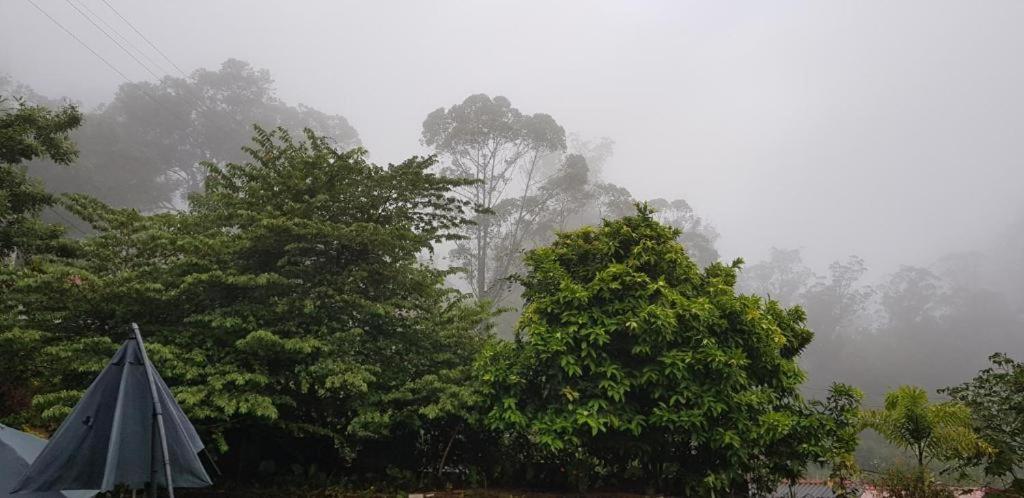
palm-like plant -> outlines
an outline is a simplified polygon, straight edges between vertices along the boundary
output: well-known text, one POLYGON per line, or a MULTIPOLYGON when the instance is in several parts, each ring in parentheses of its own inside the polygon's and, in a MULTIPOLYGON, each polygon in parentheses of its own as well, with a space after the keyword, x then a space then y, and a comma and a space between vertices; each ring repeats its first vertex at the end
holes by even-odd
POLYGON ((902 386, 887 394, 883 409, 863 412, 862 423, 864 427, 876 430, 889 442, 898 447, 913 451, 920 471, 933 462, 952 462, 960 464, 975 462, 978 458, 991 452, 992 448, 977 435, 972 428, 971 412, 965 404, 951 401, 931 403, 925 390, 915 386, 902 386))

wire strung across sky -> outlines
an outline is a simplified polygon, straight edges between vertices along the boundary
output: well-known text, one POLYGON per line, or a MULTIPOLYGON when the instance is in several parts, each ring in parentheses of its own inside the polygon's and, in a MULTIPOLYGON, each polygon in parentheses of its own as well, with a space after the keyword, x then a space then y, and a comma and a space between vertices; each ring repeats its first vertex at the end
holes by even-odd
POLYGON ((81 45, 103 62, 112 70, 127 82, 131 82, 131 79, 127 76, 115 66, 66 27, 44 10, 33 0, 26 0, 47 18, 62 30, 77 41, 81 45))
POLYGON ((185 72, 176 64, 161 50, 142 33, 127 19, 106 0, 100 0, 126 24, 141 38, 158 53, 180 73, 184 77, 186 77, 185 72))
MULTIPOLYGON (((129 77, 114 64, 89 45, 81 38, 39 6, 34 0, 26 0, 53 23, 99 59, 122 78, 126 83, 134 83, 129 77)), ((172 109, 149 92, 145 86, 135 85, 136 89, 143 95, 165 111, 171 114, 175 114, 188 121, 190 117, 178 109, 172 109)), ((75 10, 89 21, 95 27, 102 32, 151 74, 159 80, 159 76, 155 74, 132 54, 119 44, 106 32, 80 10, 76 8, 75 10)), ((145 37, 118 12, 108 3, 103 2, 112 10, 157 51, 166 57, 149 39, 145 37)), ((179 68, 168 58, 167 60, 180 72, 179 68)), ((75 7, 70 0, 66 0, 71 6, 75 7)), ((205 107, 202 102, 198 102, 201 108, 205 107)))
POLYGON ((157 68, 159 72, 166 74, 170 73, 170 71, 166 70, 163 65, 152 58, 146 52, 137 46, 116 28, 109 23, 100 15, 91 9, 84 0, 78 0, 81 7, 101 22, 105 26, 114 33, 124 42, 131 47, 149 63, 153 66, 157 68))
POLYGON ((72 0, 65 0, 68 5, 70 6, 98 30, 102 33, 113 43, 138 64, 147 72, 156 79, 159 80, 161 77, 137 57, 112 35, 78 7, 72 0))

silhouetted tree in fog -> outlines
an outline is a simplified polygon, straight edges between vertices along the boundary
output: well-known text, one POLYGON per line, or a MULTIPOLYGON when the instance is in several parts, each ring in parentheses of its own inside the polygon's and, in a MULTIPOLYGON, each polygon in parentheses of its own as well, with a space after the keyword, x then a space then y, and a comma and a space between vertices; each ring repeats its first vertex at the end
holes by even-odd
POLYGON ((507 98, 500 96, 492 98, 484 94, 476 94, 447 109, 441 107, 429 114, 423 124, 422 141, 449 163, 441 172, 449 176, 472 179, 477 182, 460 189, 461 196, 477 205, 481 212, 474 220, 476 225, 468 231, 468 240, 460 242, 453 256, 469 275, 471 288, 478 299, 495 301, 502 297, 506 285, 504 280, 509 274, 507 261, 511 252, 519 253, 532 210, 528 204, 551 172, 542 168, 545 157, 566 151, 565 131, 549 114, 527 115, 515 108, 507 98))
POLYGON ((802 302, 802 294, 814 278, 814 272, 803 263, 802 257, 799 249, 781 249, 772 247, 768 260, 746 266, 742 271, 739 285, 743 292, 769 297, 789 306, 802 302))
POLYGON ((30 174, 43 178, 52 192, 86 192, 116 206, 135 207, 145 211, 174 209, 183 205, 183 195, 200 189, 205 175, 204 161, 220 163, 245 159, 239 145, 248 141, 255 123, 270 129, 281 126, 291 129, 309 128, 329 138, 341 151, 359 145, 358 134, 343 116, 327 114, 304 105, 290 106, 276 97, 270 72, 230 58, 217 70, 198 69, 186 78, 165 77, 157 83, 139 82, 122 84, 111 102, 86 115, 84 126, 73 136, 81 150, 79 167, 69 170, 50 163, 33 164, 30 174))

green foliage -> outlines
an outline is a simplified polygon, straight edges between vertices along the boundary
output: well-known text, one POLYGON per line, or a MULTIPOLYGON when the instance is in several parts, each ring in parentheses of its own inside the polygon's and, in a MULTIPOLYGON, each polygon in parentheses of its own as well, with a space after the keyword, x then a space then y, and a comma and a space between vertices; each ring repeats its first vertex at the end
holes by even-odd
POLYGON ((71 131, 82 124, 82 116, 76 107, 68 105, 56 110, 51 110, 41 106, 30 105, 22 101, 16 101, 13 110, 4 98, 0 98, 0 162, 11 165, 38 158, 49 158, 58 164, 67 165, 74 161, 77 156, 77 150, 69 137, 71 131))
POLYGON ((56 201, 43 187, 40 182, 29 177, 23 163, 34 159, 47 158, 60 165, 67 165, 74 161, 78 152, 69 138, 70 132, 82 123, 82 114, 73 106, 64 106, 56 110, 36 105, 30 105, 21 100, 10 101, 0 95, 0 258, 23 258, 33 254, 62 250, 59 238, 62 233, 61 227, 41 222, 38 218, 43 209, 53 206, 56 201))
POLYGON ((942 391, 969 408, 973 416, 974 430, 993 450, 984 460, 986 474, 995 477, 1011 476, 1015 488, 1024 488, 1024 479, 1019 470, 1024 462, 1024 365, 1001 352, 990 356, 991 366, 980 371, 975 378, 958 386, 948 388, 942 391))
POLYGON ((518 327, 522 336, 513 343, 497 344, 483 354, 479 364, 491 404, 486 423, 526 447, 524 466, 547 472, 549 480, 577 485, 629 485, 702 496, 774 487, 780 478, 798 478, 809 461, 834 461, 853 451, 860 393, 844 386, 836 386, 827 402, 806 403, 797 392, 804 376, 795 360, 812 338, 801 308, 784 309, 775 302, 733 293, 737 267, 715 263, 701 271, 676 240, 680 231, 658 223, 649 207, 641 205, 636 215, 559 235, 553 244, 526 253, 527 274, 519 278, 527 303, 518 327))
POLYGON ((82 254, 74 260, 54 260, 8 281, 2 313, 8 322, 0 338, 4 353, 20 358, 19 364, 39 366, 26 390, 35 395, 32 409, 20 417, 55 425, 126 334, 125 324, 136 320, 150 341, 150 354, 186 412, 233 467, 271 472, 291 464, 337 469, 347 463, 356 475, 383 475, 389 466, 411 473, 440 461, 442 444, 473 415, 467 411, 478 399, 467 378, 475 353, 488 341, 484 310, 443 284, 448 274, 420 262, 436 243, 450 241, 466 222, 467 204, 450 191, 466 182, 430 174, 432 159, 415 157, 386 169, 366 162, 363 149, 339 151, 330 139, 308 131, 300 142, 282 129, 270 132, 257 128, 247 164, 210 165, 205 191, 192 196, 188 212, 144 216, 133 209, 113 209, 85 196, 70 196, 68 205, 99 232, 82 241, 82 254), (408 447, 407 456, 391 459, 387 448, 408 447))
POLYGON ((35 277, 32 269, 54 256, 70 256, 74 253, 75 242, 63 238, 63 227, 40 221, 39 216, 43 210, 54 206, 58 200, 44 190, 40 182, 29 177, 23 163, 38 158, 49 158, 61 164, 70 164, 78 152, 68 137, 70 132, 81 123, 82 116, 74 106, 64 106, 57 110, 27 104, 23 101, 8 101, 0 96, 0 304, 8 311, 0 316, 0 374, 4 380, 0 387, 0 417, 8 416, 27 407, 35 386, 45 377, 44 368, 35 359, 50 354, 41 344, 42 333, 20 327, 17 319, 28 310, 14 303, 16 282, 33 288, 42 285, 35 277))
POLYGON ((991 449, 972 429, 971 413, 967 406, 958 402, 930 403, 924 389, 913 386, 902 386, 886 394, 884 409, 866 411, 863 416, 863 426, 876 430, 890 443, 900 448, 912 451, 921 470, 931 462, 946 462, 956 464, 969 463, 990 453, 991 449))
MULTIPOLYGON (((467 239, 456 243, 449 255, 451 260, 463 269, 466 283, 479 300, 489 302, 497 308, 512 312, 521 307, 521 289, 510 277, 524 271, 522 251, 550 243, 558 232, 598 223, 604 218, 617 218, 631 214, 635 200, 625 188, 600 181, 599 170, 612 154, 614 143, 606 138, 593 142, 573 138, 569 154, 564 129, 548 114, 523 115, 506 97, 476 94, 449 108, 440 108, 429 114, 423 123, 422 142, 433 149, 445 162, 441 171, 451 176, 477 180, 458 191, 463 198, 472 201, 478 210, 474 225, 465 232, 467 239)), ((658 211, 659 221, 682 230, 679 239, 702 268, 719 259, 714 243, 718 233, 701 219, 684 200, 655 199, 650 202, 658 211)), ((516 314, 509 312, 498 325, 503 336, 511 337, 516 314)))

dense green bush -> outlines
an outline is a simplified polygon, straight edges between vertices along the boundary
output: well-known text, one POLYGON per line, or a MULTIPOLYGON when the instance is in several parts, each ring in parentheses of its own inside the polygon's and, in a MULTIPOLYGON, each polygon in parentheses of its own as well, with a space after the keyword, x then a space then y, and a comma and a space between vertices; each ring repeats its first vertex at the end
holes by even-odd
POLYGON ((830 463, 847 458, 856 445, 856 418, 860 394, 847 386, 835 386, 827 402, 806 403, 797 392, 804 376, 795 359, 812 338, 801 308, 783 309, 777 302, 733 293, 737 265, 714 264, 701 271, 677 241, 678 231, 655 221, 649 208, 640 205, 638 214, 560 235, 552 245, 526 253, 527 274, 521 277, 526 305, 518 327, 521 336, 513 343, 498 343, 484 353, 481 363, 491 405, 487 418, 489 426, 522 447, 521 472, 541 482, 586 488, 592 486, 630 487, 698 496, 772 488, 782 479, 799 477, 808 462, 830 463))

